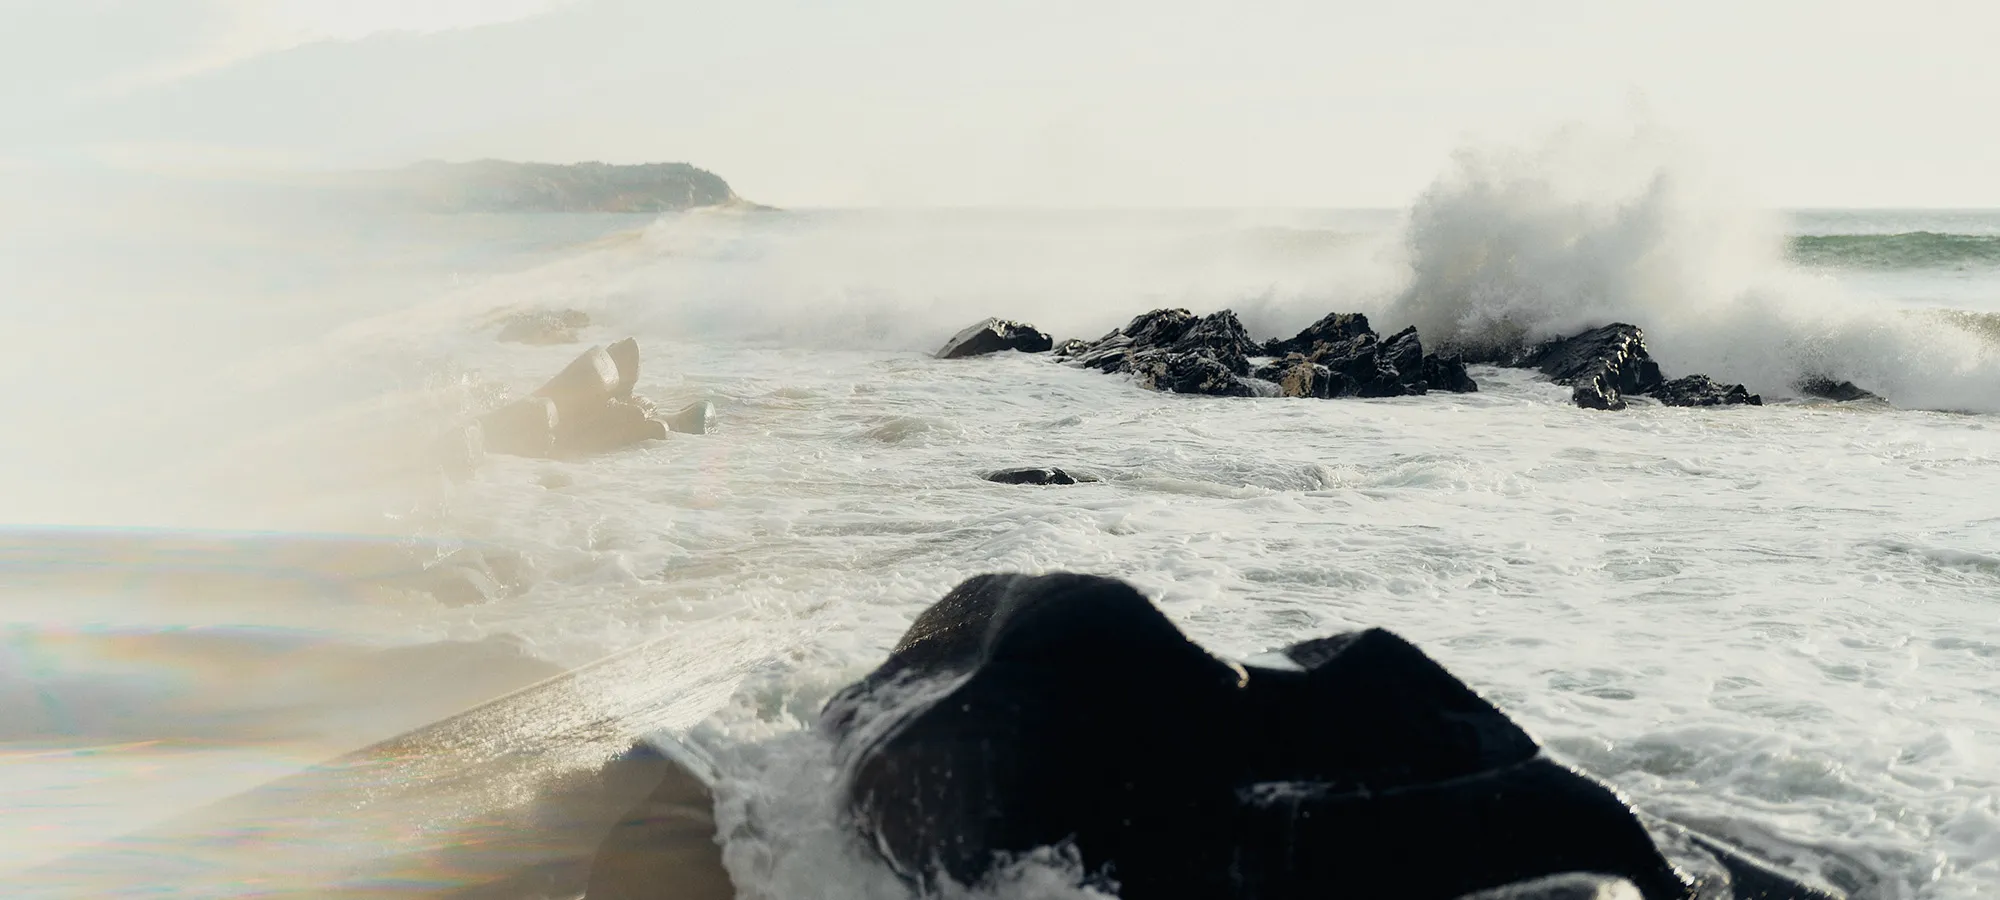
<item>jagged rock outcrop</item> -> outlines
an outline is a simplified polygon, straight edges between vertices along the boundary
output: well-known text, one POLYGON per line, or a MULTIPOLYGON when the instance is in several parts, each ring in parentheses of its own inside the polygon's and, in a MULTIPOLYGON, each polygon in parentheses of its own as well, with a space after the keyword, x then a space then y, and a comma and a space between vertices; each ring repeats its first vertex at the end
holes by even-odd
POLYGON ((1455 354, 1428 354, 1423 359, 1423 375, 1426 385, 1432 390, 1460 393, 1477 392, 1477 383, 1469 376, 1464 359, 1455 354))
POLYGON ((1601 783, 1547 757, 1529 734, 1412 645, 1383 630, 1367 630, 1307 641, 1248 664, 1225 663, 1190 641, 1137 590, 1110 578, 1057 574, 979 576, 960 585, 918 617, 883 665, 829 700, 820 726, 832 740, 845 805, 861 841, 921 887, 978 883, 1004 856, 1068 842, 1090 874, 1114 879, 1124 900, 1191 897, 1291 898, 1347 896, 1442 900, 1506 888, 1494 897, 1589 897, 1571 889, 1618 890, 1620 879, 1651 900, 1824 900, 1829 897, 1719 842, 1653 824, 1601 783))
POLYGON ((1822 376, 1810 376, 1800 380, 1794 387, 1802 396, 1845 402, 1872 400, 1882 400, 1880 396, 1859 387, 1850 381, 1838 381, 1822 376))
POLYGON ((989 318, 954 335, 935 355, 940 359, 958 359, 1011 350, 1027 353, 1040 353, 1053 349, 1053 339, 1033 326, 1015 321, 989 318))
POLYGON ((1270 386, 1259 388, 1244 380, 1251 377, 1276 385, 1275 394, 1288 397, 1386 397, 1425 393, 1431 389, 1467 391, 1477 388, 1456 359, 1429 361, 1413 328, 1382 342, 1369 327, 1365 315, 1332 313, 1291 338, 1260 343, 1252 338, 1233 311, 1225 310, 1201 318, 1184 309, 1161 309, 1142 314, 1123 327, 1091 342, 1068 340, 1055 350, 1057 357, 1076 365, 1111 373, 1132 373, 1145 386, 1172 392, 1244 397, 1272 393, 1270 386), (1252 359, 1263 356, 1279 357, 1253 368, 1252 359))
POLYGON ((664 439, 670 430, 697 434, 709 432, 716 413, 711 403, 700 401, 669 417, 658 417, 652 402, 633 392, 638 380, 639 352, 636 340, 628 338, 606 347, 591 347, 531 395, 478 418, 484 449, 501 454, 542 458, 568 458, 618 450, 648 440, 664 439))
POLYGON ((1015 485, 1070 485, 1097 482, 1097 477, 1086 473, 1072 472, 1056 467, 1023 467, 999 470, 983 475, 985 480, 997 483, 1015 485))
POLYGON ((1686 407, 1728 405, 1763 405, 1761 396, 1750 393, 1742 384, 1728 385, 1719 383, 1704 375, 1696 374, 1668 381, 1653 389, 1652 396, 1666 406, 1686 407))
POLYGON ((590 326, 590 320, 587 314, 577 310, 546 311, 519 312, 507 318, 497 336, 498 341, 536 345, 549 345, 574 343, 579 339, 578 330, 590 326))
POLYGON ((1544 342, 1514 361, 1514 365, 1537 369, 1557 383, 1572 386, 1572 399, 1579 407, 1602 410, 1620 410, 1626 407, 1623 395, 1647 393, 1664 381, 1659 366, 1651 357, 1645 343, 1642 329, 1629 324, 1613 323, 1572 336, 1544 342))

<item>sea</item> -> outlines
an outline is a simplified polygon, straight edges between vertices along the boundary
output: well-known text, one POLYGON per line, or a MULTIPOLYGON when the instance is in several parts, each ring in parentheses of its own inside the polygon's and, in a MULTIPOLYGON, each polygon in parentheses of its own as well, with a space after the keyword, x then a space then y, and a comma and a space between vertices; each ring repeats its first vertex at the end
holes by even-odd
MULTIPOLYGON (((2000 210, 1733 210, 1650 183, 1590 195, 1485 170, 1442 178, 1405 208, 1380 210, 710 209, 660 215, 393 215, 222 182, 93 175, 90 190, 16 177, 0 220, 0 876, 12 896, 180 896, 174 876, 133 861, 128 891, 79 893, 50 874, 62 859, 648 641, 687 652, 632 688, 684 697, 676 735, 715 761, 725 857, 745 897, 908 896, 836 823, 813 724, 827 695, 878 664, 917 612, 976 573, 1080 571, 1129 579, 1202 645, 1233 658, 1344 630, 1382 626, 1411 639, 1572 763, 1652 812, 1732 838, 1863 900, 2000 897, 2000 210), (1581 409, 1534 371, 1473 366, 1478 393, 1329 401, 1178 396, 1020 353, 945 362, 931 356, 954 332, 989 315, 1028 321, 1060 338, 1093 338, 1155 307, 1236 311, 1257 338, 1288 334, 1330 311, 1365 312, 1382 334, 1413 324, 1431 345, 1506 329, 1547 337, 1617 320, 1640 325, 1668 376, 1701 372, 1761 393, 1763 407, 1581 409), (639 391, 665 408, 712 401, 716 428, 571 462, 477 454, 461 438, 469 416, 536 387, 585 348, 630 336, 643 348, 639 391), (465 552, 512 559, 513 588, 460 606, 383 573, 465 552), (578 344, 532 346, 495 341, 505 315, 558 308, 588 313, 578 344), (1066 488, 994 485, 982 473, 1020 465, 1063 465, 1103 479, 1066 488), (1851 380, 1884 402, 1838 403, 1799 397, 1803 377, 1851 380)), ((1053 860, 976 891, 986 897, 1096 896, 1053 860)))

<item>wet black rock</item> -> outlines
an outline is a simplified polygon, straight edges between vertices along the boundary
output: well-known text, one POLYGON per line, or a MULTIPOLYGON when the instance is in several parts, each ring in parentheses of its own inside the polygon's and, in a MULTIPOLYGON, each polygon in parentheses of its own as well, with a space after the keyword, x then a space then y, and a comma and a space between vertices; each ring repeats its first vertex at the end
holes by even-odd
POLYGON ((1802 396, 1845 402, 1869 400, 1882 400, 1880 396, 1859 387, 1850 381, 1838 381, 1822 376, 1810 376, 1800 380, 1794 387, 1802 396))
POLYGON ((1423 394, 1427 388, 1423 364, 1425 354, 1415 327, 1410 327, 1381 342, 1380 358, 1382 363, 1396 370, 1399 382, 1415 394, 1423 394))
POLYGON ((1451 355, 1430 354, 1424 357, 1421 365, 1425 384, 1432 390, 1462 393, 1476 392, 1478 388, 1476 381, 1470 377, 1463 359, 1455 354, 1451 355))
POLYGON ((1239 378, 1249 373, 1248 354, 1258 349, 1234 314, 1227 310, 1205 317, 1197 317, 1185 309, 1161 309, 1142 314, 1123 327, 1089 343, 1066 342, 1061 356, 1073 364, 1108 373, 1132 373, 1143 386, 1169 392, 1226 396, 1250 396, 1255 392, 1239 378))
POLYGON ((1618 410, 1627 407, 1623 395, 1648 393, 1664 381, 1658 364, 1650 357, 1642 329, 1628 324, 1614 323, 1569 337, 1552 340, 1538 346, 1516 361, 1516 365, 1538 369, 1557 383, 1572 386, 1572 400, 1579 407, 1602 410, 1618 410))
POLYGON ((997 483, 1015 485, 1070 485, 1097 482, 1098 478, 1089 474, 1068 471, 1058 467, 1023 467, 994 471, 982 476, 985 480, 997 483))
POLYGON ((1743 384, 1727 385, 1716 382, 1705 375, 1696 374, 1668 381, 1653 389, 1652 395, 1664 405, 1682 407, 1730 405, 1762 405, 1761 396, 1749 392, 1743 384))
POLYGON ((1342 376, 1338 376, 1327 367, 1309 360, 1299 353, 1291 353, 1285 357, 1262 366, 1255 372, 1255 377, 1277 384, 1279 396, 1298 398, 1316 398, 1323 399, 1337 397, 1345 393, 1350 382, 1342 376))
POLYGON ((590 325, 589 315, 577 310, 537 311, 518 313, 508 318, 497 336, 498 341, 536 345, 548 345, 574 343, 579 339, 578 330, 590 325))
POLYGON ((1345 382, 1340 396, 1375 397, 1391 397, 1424 392, 1405 383, 1401 374, 1382 354, 1382 347, 1374 333, 1364 333, 1341 341, 1319 344, 1308 359, 1325 366, 1345 382))
POLYGON ((1704 837, 1699 884, 1677 866, 1688 841, 1660 843, 1639 815, 1605 785, 1546 757, 1528 733, 1417 649, 1391 633, 1375 629, 1308 641, 1246 666, 1224 662, 1187 639, 1143 595, 1120 581, 1081 575, 984 575, 963 583, 919 616, 882 666, 829 701, 820 725, 833 741, 842 797, 861 841, 920 886, 980 882, 1004 856, 1070 842, 1088 873, 1116 880, 1122 898, 1351 896, 1446 900, 1481 891, 1517 890, 1481 900, 1579 897, 1576 877, 1532 887, 1520 883, 1583 872, 1627 881, 1649 900, 1822 900, 1827 896, 1704 837))
POLYGON ((1240 380, 1229 366, 1211 356, 1201 353, 1154 350, 1133 354, 1128 361, 1128 370, 1137 376, 1141 384, 1150 388, 1174 393, 1245 397, 1254 395, 1254 391, 1240 380))
POLYGON ((1068 359, 1079 355, 1090 348, 1091 344, 1080 339, 1073 338, 1065 340, 1055 346, 1052 352, 1054 356, 1060 359, 1068 359))
POLYGON ((990 318, 963 330, 951 338, 935 355, 940 359, 958 359, 1012 350, 1028 353, 1038 353, 1052 350, 1053 342, 1050 336, 1025 323, 994 318, 990 318))
POLYGON ((1374 334, 1365 315, 1356 313, 1330 313, 1302 330, 1292 338, 1284 340, 1273 339, 1263 346, 1263 355, 1280 356, 1295 352, 1311 356, 1320 345, 1343 342, 1358 336, 1374 334))

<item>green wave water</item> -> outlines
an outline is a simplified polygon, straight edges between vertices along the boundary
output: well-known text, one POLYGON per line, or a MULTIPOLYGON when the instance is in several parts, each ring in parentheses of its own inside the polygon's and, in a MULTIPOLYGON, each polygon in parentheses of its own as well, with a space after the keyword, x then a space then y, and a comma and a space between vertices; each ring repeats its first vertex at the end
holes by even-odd
POLYGON ((1971 235, 1920 231, 1894 234, 1850 234, 1806 235, 1793 238, 1790 257, 1798 264, 1817 267, 1871 269, 1951 269, 2000 267, 2000 235, 1971 235))

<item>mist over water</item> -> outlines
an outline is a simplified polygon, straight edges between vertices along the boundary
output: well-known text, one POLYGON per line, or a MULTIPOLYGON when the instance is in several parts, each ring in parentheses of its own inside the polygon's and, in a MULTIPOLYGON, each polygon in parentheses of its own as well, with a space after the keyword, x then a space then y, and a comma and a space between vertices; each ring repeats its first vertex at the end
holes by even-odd
MULTIPOLYGON (((728 645, 748 671, 708 699, 687 736, 719 766, 726 856, 739 884, 758 897, 813 897, 832 871, 859 896, 893 896, 900 887, 835 825, 828 767, 809 729, 826 695, 875 664, 916 612, 963 578, 986 571, 1075 569, 1133 579, 1197 640, 1234 656, 1367 624, 1407 634, 1571 759, 1657 810, 1729 835, 1868 898, 1972 898, 2000 879, 1997 791, 2000 518, 2000 376, 1987 317, 2000 312, 2000 273, 1963 252, 1934 267, 1852 236, 2000 233, 2000 215, 1737 212, 1644 143, 1468 151, 1408 211, 705 211, 665 216, 403 217, 297 204, 294 193, 157 183, 21 188, 42 202, 7 205, 0 271, 9 398, 0 473, 0 563, 7 614, 0 618, 0 787, 39 829, 0 869, 43 861, 650 638, 728 645), (1160 306, 1237 310, 1258 337, 1286 334, 1330 311, 1365 311, 1383 333, 1414 323, 1428 344, 1540 339, 1619 319, 1641 325, 1669 375, 1702 372, 1783 399, 1804 374, 1855 380, 1901 407, 1777 404, 1763 409, 1582 411, 1532 373, 1478 368, 1480 394, 1326 403, 1175 397, 1026 356, 943 363, 924 356, 965 324, 995 314, 1090 339, 1160 306), (705 398, 721 408, 721 428, 584 461, 453 460, 447 439, 466 414, 533 389, 585 346, 632 335, 644 350, 640 391, 668 407, 705 398), (523 590, 459 608, 370 575, 470 542, 518 553, 523 590), (582 346, 529 347, 493 341, 507 311, 557 307, 590 314, 582 346), (1044 462, 1096 470, 1104 483, 1045 491, 986 484, 979 471, 1044 462)), ((1063 858, 1051 855, 975 897, 1090 896, 1063 858)))

